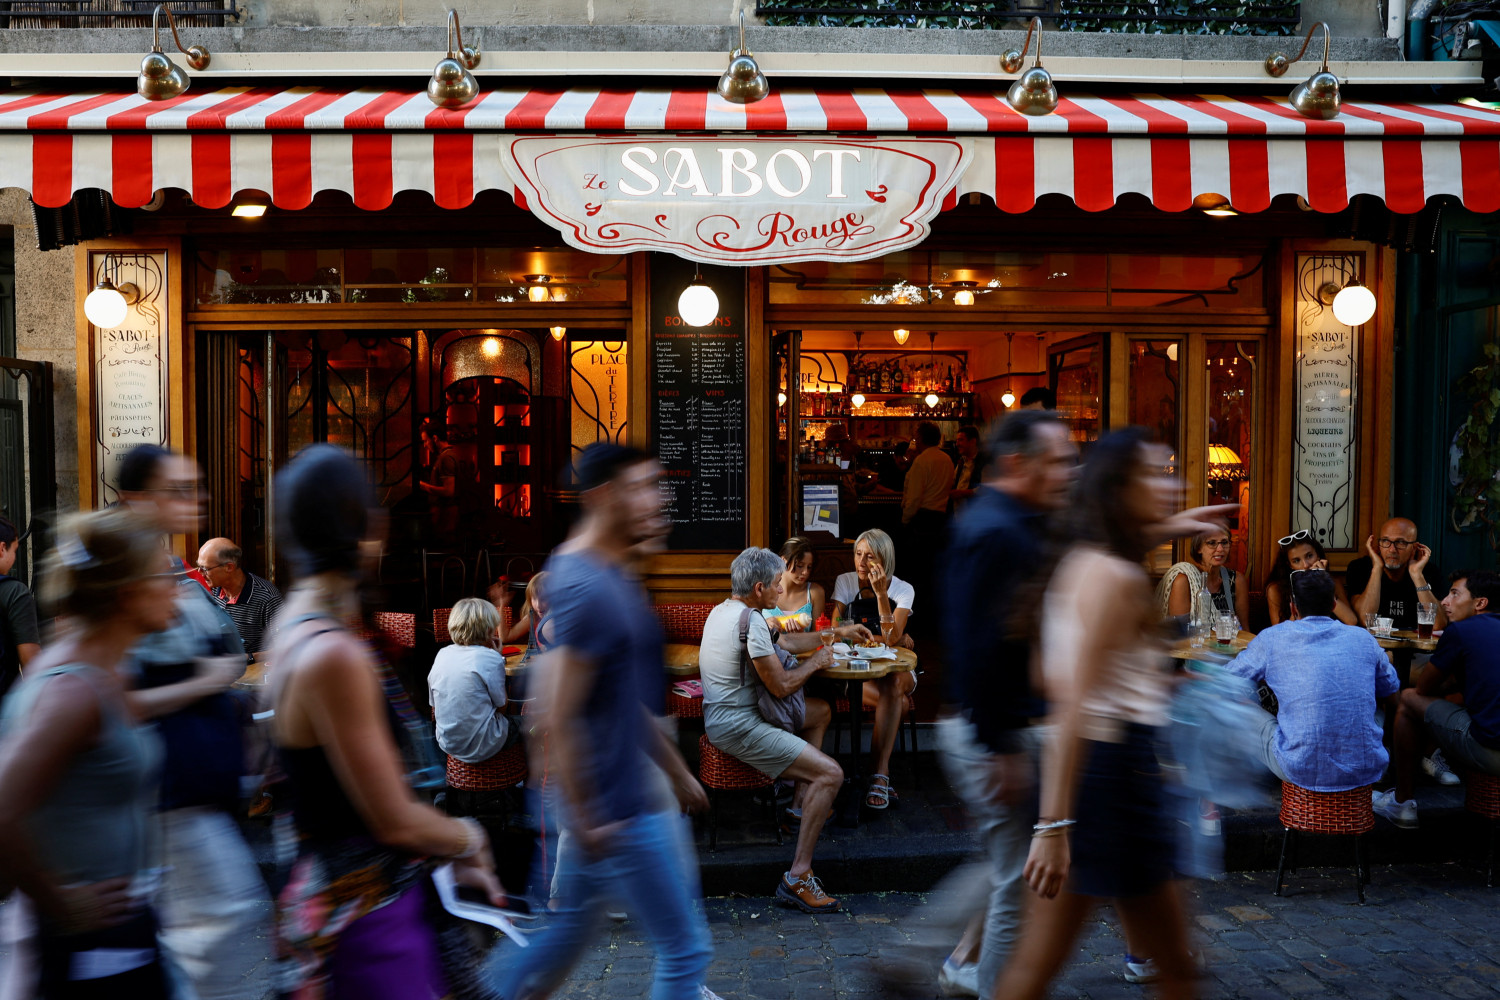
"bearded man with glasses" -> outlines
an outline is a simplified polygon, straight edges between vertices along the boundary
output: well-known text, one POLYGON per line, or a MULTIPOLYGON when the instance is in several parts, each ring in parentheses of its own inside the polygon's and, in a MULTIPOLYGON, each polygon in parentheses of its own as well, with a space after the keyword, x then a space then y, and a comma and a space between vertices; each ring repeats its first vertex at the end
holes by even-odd
POLYGON ((1369 615, 1391 618, 1395 629, 1416 630, 1418 605, 1427 604, 1436 606, 1435 630, 1442 630, 1448 621, 1434 594, 1428 579, 1442 579, 1441 573, 1430 563, 1431 549, 1417 542, 1417 526, 1406 518, 1393 518, 1381 525, 1378 535, 1370 535, 1366 544, 1368 554, 1352 561, 1346 570, 1346 588, 1361 622, 1366 622, 1369 615))

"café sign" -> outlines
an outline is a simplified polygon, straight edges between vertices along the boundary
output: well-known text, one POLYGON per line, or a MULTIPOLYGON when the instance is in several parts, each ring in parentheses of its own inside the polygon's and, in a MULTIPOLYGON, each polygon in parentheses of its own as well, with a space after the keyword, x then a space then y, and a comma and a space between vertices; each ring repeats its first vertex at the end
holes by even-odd
POLYGON ((911 247, 927 239, 930 223, 974 156, 969 140, 958 138, 755 138, 740 134, 725 136, 628 137, 528 136, 504 138, 501 155, 518 193, 535 215, 559 230, 571 246, 593 252, 663 251, 706 263, 746 265, 806 261, 863 260, 911 247))

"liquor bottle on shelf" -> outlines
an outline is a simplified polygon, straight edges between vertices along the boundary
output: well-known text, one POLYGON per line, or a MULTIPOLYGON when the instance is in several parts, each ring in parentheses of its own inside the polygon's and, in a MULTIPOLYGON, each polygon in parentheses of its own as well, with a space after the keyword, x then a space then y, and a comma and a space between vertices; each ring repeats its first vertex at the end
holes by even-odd
POLYGON ((898 370, 900 381, 900 392, 911 392, 913 382, 911 368, 898 362, 898 370))
POLYGON ((951 393, 954 391, 954 378, 951 363, 947 368, 946 376, 944 380, 944 392, 951 393))
POLYGON ((880 380, 879 385, 879 391, 883 393, 889 393, 891 390, 890 370, 888 366, 881 366, 879 376, 880 380))

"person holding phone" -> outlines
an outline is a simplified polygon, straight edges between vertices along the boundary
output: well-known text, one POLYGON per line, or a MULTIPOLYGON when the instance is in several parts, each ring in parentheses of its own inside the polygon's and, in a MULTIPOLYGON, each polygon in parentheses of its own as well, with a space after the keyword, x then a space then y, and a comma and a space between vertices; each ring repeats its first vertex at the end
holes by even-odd
MULTIPOLYGON (((1292 590, 1289 581, 1293 573, 1310 570, 1328 570, 1328 562, 1322 545, 1306 528, 1279 539, 1277 552, 1265 586, 1265 594, 1271 625, 1292 619, 1292 590)), ((1359 625, 1359 620, 1348 599, 1343 583, 1335 577, 1336 599, 1333 617, 1347 625, 1359 625)))

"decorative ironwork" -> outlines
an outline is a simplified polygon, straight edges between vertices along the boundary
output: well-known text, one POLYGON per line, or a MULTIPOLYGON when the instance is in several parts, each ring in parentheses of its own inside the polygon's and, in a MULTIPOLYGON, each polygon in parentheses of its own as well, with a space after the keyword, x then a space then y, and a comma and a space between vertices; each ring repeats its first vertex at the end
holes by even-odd
POLYGON ((180 26, 224 25, 228 21, 242 22, 245 11, 235 6, 232 0, 136 0, 11 0, 0 3, 0 28, 115 27, 136 27, 150 24, 153 12, 158 5, 166 7, 180 26))
POLYGON ((1301 21, 1300 0, 1164 0, 1160 2, 1122 2, 1115 0, 956 0, 949 2, 907 4, 878 0, 758 0, 755 13, 771 25, 995 29, 1022 28, 1032 17, 1040 17, 1064 31, 1105 31, 1121 33, 1183 33, 1288 35, 1294 33, 1301 21))

